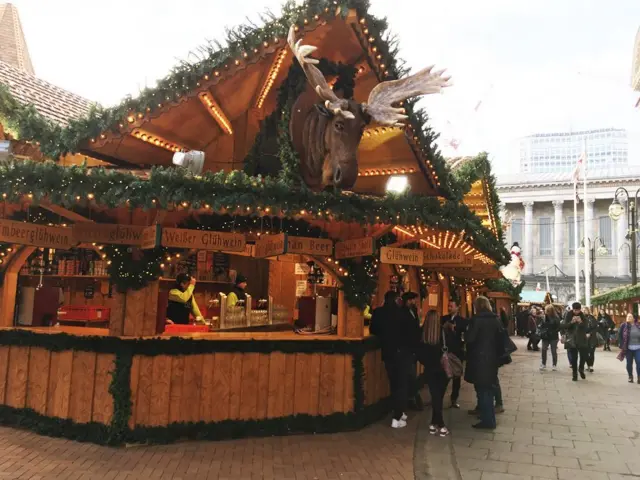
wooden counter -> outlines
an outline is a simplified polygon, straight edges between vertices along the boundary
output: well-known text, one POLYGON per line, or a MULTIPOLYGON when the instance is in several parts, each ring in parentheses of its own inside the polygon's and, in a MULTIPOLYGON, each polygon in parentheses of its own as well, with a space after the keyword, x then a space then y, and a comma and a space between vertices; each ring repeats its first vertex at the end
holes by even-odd
POLYGON ((107 439, 60 431, 60 435, 106 443, 129 441, 169 441, 182 437, 217 439, 249 435, 267 435, 300 432, 335 431, 357 428, 377 419, 385 411, 388 388, 384 367, 376 340, 370 337, 357 340, 325 335, 297 335, 292 332, 239 332, 196 334, 177 337, 122 338, 106 336, 107 330, 73 327, 0 329, 0 421, 12 425, 11 419, 37 414, 36 423, 60 419, 71 420, 75 431, 97 424, 108 433, 107 439))

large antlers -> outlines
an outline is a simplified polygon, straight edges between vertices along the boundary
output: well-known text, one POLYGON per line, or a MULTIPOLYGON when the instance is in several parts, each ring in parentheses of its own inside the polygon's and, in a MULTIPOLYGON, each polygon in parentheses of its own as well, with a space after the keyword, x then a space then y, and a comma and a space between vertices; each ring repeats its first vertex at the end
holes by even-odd
POLYGON ((394 108, 392 105, 408 98, 427 94, 438 93, 445 87, 450 86, 449 76, 443 76, 444 70, 432 71, 432 65, 411 76, 402 79, 380 83, 371 91, 367 103, 363 104, 363 108, 378 124, 393 126, 402 126, 401 121, 407 118, 402 108, 394 108))
POLYGON ((289 46, 303 69, 308 80, 318 95, 325 102, 325 107, 333 113, 341 115, 346 118, 353 119, 354 115, 348 111, 348 101, 338 98, 326 81, 323 74, 315 65, 319 63, 317 59, 309 58, 310 54, 317 50, 316 46, 301 45, 301 40, 296 41, 295 34, 295 27, 292 25, 289 30, 288 39, 289 46))

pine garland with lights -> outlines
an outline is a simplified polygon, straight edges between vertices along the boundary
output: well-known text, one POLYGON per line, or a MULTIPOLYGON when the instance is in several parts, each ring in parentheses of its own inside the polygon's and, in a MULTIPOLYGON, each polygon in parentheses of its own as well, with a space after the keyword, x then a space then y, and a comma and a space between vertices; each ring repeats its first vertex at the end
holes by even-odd
POLYGON ((480 219, 463 204, 456 201, 442 200, 435 197, 410 194, 374 197, 334 192, 315 193, 304 189, 295 189, 291 183, 281 178, 252 177, 241 171, 207 173, 195 178, 182 169, 156 167, 146 180, 126 172, 81 166, 63 167, 52 162, 10 161, 0 165, 0 191, 5 201, 17 203, 25 196, 31 195, 34 201, 47 200, 55 204, 72 208, 78 205, 94 205, 112 208, 126 205, 132 208, 159 208, 167 210, 183 208, 200 209, 245 216, 248 208, 259 214, 269 213, 274 216, 356 222, 362 224, 425 225, 447 230, 465 232, 465 240, 498 263, 507 263, 510 255, 499 239, 482 225, 480 219))

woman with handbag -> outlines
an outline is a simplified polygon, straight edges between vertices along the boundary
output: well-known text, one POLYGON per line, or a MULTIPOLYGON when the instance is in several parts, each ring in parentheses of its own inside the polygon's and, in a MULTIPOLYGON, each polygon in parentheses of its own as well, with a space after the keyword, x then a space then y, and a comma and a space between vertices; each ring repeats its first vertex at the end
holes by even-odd
POLYGON ((594 373, 595 352, 598 345, 600 343, 598 337, 598 323, 596 319, 589 308, 585 306, 584 311, 587 322, 586 334, 587 338, 587 357, 586 359, 587 369, 590 373, 594 373))
POLYGON ((431 309, 427 314, 422 327, 422 343, 419 358, 424 367, 424 375, 431 397, 432 417, 429 429, 430 434, 445 437, 450 433, 444 422, 443 415, 444 398, 450 378, 462 375, 462 363, 456 356, 448 352, 446 339, 455 333, 451 330, 442 328, 438 312, 431 309))

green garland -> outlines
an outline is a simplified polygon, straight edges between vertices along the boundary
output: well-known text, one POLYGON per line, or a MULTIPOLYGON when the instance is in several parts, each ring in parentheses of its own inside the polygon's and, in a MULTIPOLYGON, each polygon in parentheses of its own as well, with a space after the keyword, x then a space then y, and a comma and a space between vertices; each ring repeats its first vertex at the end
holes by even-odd
POLYGON ((20 330, 5 330, 0 333, 0 345, 37 347, 53 351, 73 350, 116 354, 109 391, 113 399, 114 412, 109 426, 94 422, 79 424, 67 419, 53 418, 39 414, 30 409, 19 409, 0 405, 0 424, 29 429, 41 434, 107 445, 121 445, 126 442, 139 443, 168 443, 184 439, 203 439, 218 440, 258 436, 287 435, 297 433, 331 433, 358 429, 378 420, 388 412, 389 404, 388 399, 383 399, 373 405, 365 406, 365 387, 364 359, 366 352, 381 348, 375 336, 364 340, 342 341, 335 340, 319 341, 204 341, 177 338, 167 339, 123 339, 116 337, 82 337, 64 334, 49 335, 20 330), (270 419, 245 421, 229 420, 218 422, 177 423, 159 427, 138 427, 131 429, 128 424, 132 414, 131 369, 133 355, 186 355, 217 352, 270 353, 277 351, 287 353, 321 353, 351 355, 353 368, 354 403, 352 412, 336 413, 326 416, 299 415, 270 419))
POLYGON ((129 173, 99 168, 89 169, 84 166, 63 167, 51 162, 10 161, 0 166, 0 191, 9 202, 18 203, 25 195, 32 194, 35 201, 46 199, 55 204, 72 208, 78 204, 95 205, 113 208, 127 204, 131 208, 160 208, 168 210, 186 205, 190 208, 210 207, 213 211, 244 212, 270 208, 272 214, 296 218, 302 211, 319 219, 354 222, 365 224, 383 223, 405 225, 410 224, 431 226, 452 231, 465 231, 465 239, 500 264, 509 262, 509 254, 500 240, 482 225, 480 219, 464 205, 456 201, 441 201, 435 197, 411 194, 371 197, 330 192, 313 193, 305 189, 297 190, 284 179, 252 177, 240 171, 207 173, 200 177, 193 177, 182 169, 154 168, 147 181, 129 173))
POLYGON ((486 287, 491 291, 496 292, 501 292, 506 294, 516 301, 519 301, 521 297, 520 296, 526 282, 523 280, 517 287, 513 285, 510 281, 504 278, 498 279, 488 279, 484 282, 486 287))
POLYGON ((616 302, 619 303, 639 298, 640 296, 640 284, 638 285, 629 285, 613 289, 601 294, 592 296, 591 298, 591 302, 593 306, 601 305, 605 305, 616 302))

